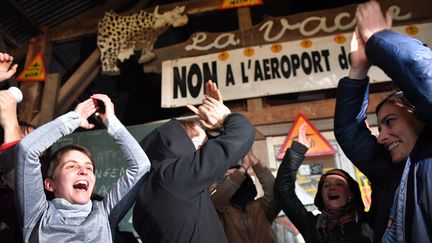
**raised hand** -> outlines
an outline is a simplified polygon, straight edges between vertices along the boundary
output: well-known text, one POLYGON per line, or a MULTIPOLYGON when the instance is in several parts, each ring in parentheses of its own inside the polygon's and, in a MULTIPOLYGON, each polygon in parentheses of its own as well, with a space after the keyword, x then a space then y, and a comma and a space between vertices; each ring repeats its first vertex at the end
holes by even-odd
POLYGON ((215 83, 210 80, 208 80, 205 87, 205 95, 209 96, 219 101, 223 102, 222 96, 219 89, 217 87, 216 83, 215 83))
POLYGON ((80 127, 87 129, 90 129, 94 127, 95 125, 88 122, 88 117, 89 117, 96 112, 96 107, 97 107, 94 100, 91 98, 88 99, 78 104, 74 111, 79 114, 80 120, 80 127))
POLYGON ((252 162, 248 155, 248 154, 243 158, 241 167, 244 168, 245 171, 247 171, 250 167, 252 164, 252 162))
POLYGON ((13 57, 6 53, 4 53, 0 52, 0 82, 2 82, 8 79, 13 75, 15 74, 18 65, 16 64, 11 67, 11 65, 13 61, 13 57))
POLYGON ((99 116, 104 123, 106 124, 107 120, 112 117, 115 117, 115 114, 114 105, 108 96, 103 94, 95 94, 90 97, 95 100, 95 103, 97 99, 98 100, 102 101, 105 107, 105 111, 104 113, 100 113, 99 116))
POLYGON ((0 124, 2 127, 6 126, 8 122, 12 117, 16 117, 16 110, 17 104, 15 99, 13 95, 7 90, 3 90, 1 91, 0 92, 0 124))
POLYGON ((205 95, 205 99, 203 100, 203 104, 197 108, 192 105, 186 105, 189 109, 201 118, 200 121, 202 125, 208 129, 214 130, 222 127, 224 120, 227 115, 231 113, 228 107, 225 106, 222 102, 215 99, 209 96, 205 95))
POLYGON ((357 26, 353 34, 351 42, 350 63, 351 66, 349 74, 349 78, 352 79, 365 79, 367 76, 368 71, 371 65, 371 64, 368 60, 365 51, 365 42, 361 37, 357 26))
POLYGON ((16 115, 17 105, 16 100, 11 93, 7 90, 2 90, 0 93, 0 124, 4 131, 4 143, 15 141, 21 139, 21 134, 17 119, 17 113, 16 115))
POLYGON ((311 138, 307 136, 307 125, 308 124, 304 123, 300 125, 299 129, 298 142, 304 145, 309 148, 311 147, 311 138))
POLYGON ((359 5, 357 9, 356 15, 357 19, 357 25, 359 32, 361 36, 365 42, 376 32, 386 29, 391 29, 392 25, 392 16, 388 10, 385 16, 384 16, 378 2, 373 0, 359 5))
POLYGON ((254 154, 252 149, 251 148, 245 157, 246 158, 249 160, 249 165, 255 165, 259 163, 261 161, 254 155, 256 154, 254 154))

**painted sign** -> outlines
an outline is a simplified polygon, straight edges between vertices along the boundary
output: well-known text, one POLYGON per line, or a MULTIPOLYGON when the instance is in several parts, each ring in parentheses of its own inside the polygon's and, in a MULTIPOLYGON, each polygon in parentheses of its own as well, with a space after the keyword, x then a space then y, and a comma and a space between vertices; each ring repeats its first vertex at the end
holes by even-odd
POLYGON ((220 8, 222 9, 237 8, 250 6, 259 5, 263 4, 263 0, 222 0, 221 2, 221 6, 220 8))
POLYGON ((40 51, 33 59, 18 76, 15 80, 22 81, 45 81, 46 77, 46 73, 45 66, 42 54, 40 51))
POLYGON ((300 126, 305 123, 307 128, 306 129, 306 133, 307 137, 311 138, 311 146, 305 155, 308 156, 316 156, 332 154, 336 152, 335 148, 329 143, 313 125, 304 115, 300 113, 297 116, 284 142, 281 147, 277 156, 277 160, 282 160, 285 154, 285 152, 290 146, 291 148, 292 141, 298 138, 300 126))
MULTIPOLYGON (((162 62, 166 60, 172 60, 178 58, 182 58, 205 55, 211 53, 227 51, 236 48, 243 48, 253 46, 257 46, 265 44, 280 43, 315 37, 333 35, 344 32, 349 32, 353 31, 356 24, 356 20, 355 16, 357 4, 351 4, 343 7, 290 15, 274 17, 267 16, 259 23, 251 27, 244 30, 238 30, 218 33, 212 32, 196 32, 186 41, 178 44, 155 49, 156 58, 152 61, 143 66, 144 72, 154 72, 161 73, 162 62)), ((383 0, 379 2, 383 8, 383 12, 389 12, 392 16, 394 26, 408 25, 430 21, 432 15, 429 10, 429 5, 423 1, 417 1, 411 2, 383 0)))
MULTIPOLYGON (((342 34, 343 33, 325 37, 311 38, 294 41, 242 48, 206 55, 167 61, 162 62, 162 107, 177 107, 189 104, 200 104, 203 98, 204 83, 210 79, 217 83, 223 95, 225 100, 231 100, 280 94, 335 88, 340 78, 347 76, 349 67, 348 57, 352 33, 342 34)), ((408 32, 428 45, 432 44, 432 23, 396 27, 395 30, 404 33, 408 32)), ((379 69, 373 66, 369 73, 372 83, 387 81, 390 79, 379 69)))

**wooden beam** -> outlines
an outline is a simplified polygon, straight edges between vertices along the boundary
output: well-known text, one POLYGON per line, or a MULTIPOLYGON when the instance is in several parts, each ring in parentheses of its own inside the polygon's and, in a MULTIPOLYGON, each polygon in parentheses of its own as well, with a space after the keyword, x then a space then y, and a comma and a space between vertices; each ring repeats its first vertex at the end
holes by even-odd
MULTIPOLYGON (((65 83, 60 89, 56 104, 55 112, 55 116, 62 114, 64 114, 67 110, 77 99, 87 87, 100 73, 101 68, 98 63, 100 55, 99 49, 96 49, 68 80, 65 83)), ((35 116, 34 121, 39 121, 40 113, 35 116)))
POLYGON ((252 21, 250 9, 249 7, 245 7, 243 8, 238 8, 237 10, 237 14, 238 18, 239 26, 240 31, 245 30, 246 30, 252 27, 252 21))
POLYGON ((7 1, 16 11, 20 16, 16 16, 23 22, 26 23, 29 27, 30 28, 36 30, 35 32, 39 33, 42 31, 44 31, 34 22, 33 22, 32 18, 27 15, 26 11, 22 9, 20 5, 14 0, 7 0, 7 1))
POLYGON ((74 66, 74 62, 70 59, 69 55, 67 55, 63 52, 58 51, 58 49, 54 49, 52 55, 63 67, 67 72, 71 71, 71 70, 74 66))
MULTIPOLYGON (((282 123, 267 125, 261 125, 255 126, 256 130, 260 132, 264 137, 285 136, 289 133, 294 121, 292 122, 282 123)), ((332 131, 334 130, 334 118, 327 118, 325 119, 311 120, 316 129, 321 132, 332 131)), ((377 120, 375 112, 367 114, 367 121, 370 127, 377 127, 377 120)))
MULTIPOLYGON (((95 35, 98 29, 97 28, 98 22, 104 12, 111 9, 115 9, 119 7, 118 5, 111 5, 114 7, 109 7, 105 6, 97 9, 98 10, 93 9, 91 13, 87 13, 77 16, 69 21, 50 29, 48 33, 48 40, 54 42, 62 42, 74 40, 88 36, 95 35)), ((185 5, 186 7, 185 13, 188 15, 199 14, 204 12, 215 11, 219 9, 220 5, 220 0, 208 0, 204 1, 200 0, 192 0, 160 5, 159 12, 162 13, 167 10, 171 10, 177 6, 181 6, 185 5)), ((143 4, 140 3, 131 9, 125 12, 118 14, 125 15, 129 15, 142 9, 143 4)), ((155 9, 154 8, 147 8, 144 10, 151 12, 155 9)))
MULTIPOLYGON (((249 7, 243 7, 245 8, 241 8, 237 9, 237 13, 239 25, 239 31, 242 33, 252 27, 252 21, 250 9, 249 7)), ((248 111, 252 112, 253 111, 261 111, 263 108, 263 102, 262 98, 254 98, 250 99, 247 99, 247 107, 248 111)))
POLYGON ((53 74, 48 74, 45 82, 40 111, 37 116, 39 120, 33 119, 31 123, 40 126, 54 119, 56 103, 61 82, 61 75, 58 73, 51 73, 53 74))
POLYGON ((56 110, 57 114, 62 114, 66 112, 68 108, 72 105, 87 87, 100 73, 101 68, 98 62, 100 57, 100 53, 98 49, 96 49, 66 82, 61 88, 59 94, 57 101, 57 106, 56 110))
POLYGON ((74 40, 93 35, 97 33, 97 25, 99 20, 106 11, 113 9, 117 9, 124 6, 124 2, 120 1, 108 1, 108 4, 101 5, 84 12, 81 14, 72 18, 57 26, 49 29, 48 34, 48 40, 52 42, 65 42, 74 40))
POLYGON ((263 109, 263 99, 261 98, 250 98, 252 99, 247 99, 247 109, 249 112, 256 111, 262 111, 263 109))
POLYGON ((265 137, 257 128, 255 136, 255 141, 260 140, 265 140, 265 137))
POLYGON ((97 25, 100 18, 92 17, 86 19, 82 18, 76 19, 75 23, 69 24, 63 24, 60 26, 55 27, 49 30, 48 37, 49 41, 56 43, 72 41, 94 35, 97 33, 97 25))
POLYGON ((26 53, 28 46, 24 46, 26 47, 11 49, 8 53, 14 57, 14 62, 18 63, 22 61, 26 56, 26 53))
MULTIPOLYGON (((323 100, 311 101, 271 107, 267 107, 260 111, 239 111, 244 115, 250 120, 253 125, 265 125, 281 123, 292 122, 296 117, 299 113, 303 113, 307 118, 311 120, 316 119, 321 119, 330 118, 334 117, 335 103, 335 99, 325 99, 323 100)), ((378 103, 382 101, 390 92, 381 92, 379 93, 374 93, 369 95, 369 101, 368 112, 373 112, 378 103)))
POLYGON ((7 43, 15 48, 22 47, 18 43, 15 38, 14 38, 8 33, 4 30, 2 26, 0 26, 0 34, 2 41, 2 45, 1 49, 5 52, 7 51, 5 47, 5 43, 7 43))
MULTIPOLYGON (((41 91, 43 83, 41 82, 21 82, 20 88, 23 94, 24 98, 23 102, 19 103, 18 108, 18 115, 20 120, 26 121, 30 122, 39 109, 41 95, 41 91)), ((43 30, 41 35, 33 38, 30 41, 29 47, 26 58, 25 67, 28 65, 39 52, 42 52, 44 59, 46 70, 48 70, 49 59, 52 47, 46 40, 45 30, 44 32, 43 30)))

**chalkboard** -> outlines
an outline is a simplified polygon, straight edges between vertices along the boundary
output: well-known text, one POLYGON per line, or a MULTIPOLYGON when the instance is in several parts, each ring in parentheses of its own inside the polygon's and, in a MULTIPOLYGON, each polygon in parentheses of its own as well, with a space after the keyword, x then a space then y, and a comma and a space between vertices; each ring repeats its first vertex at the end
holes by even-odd
MULTIPOLYGON (((84 146, 91 151, 94 161, 96 169, 95 171, 96 179, 95 193, 104 197, 109 191, 120 176, 124 173, 127 168, 127 163, 123 158, 123 154, 118 145, 115 144, 112 137, 108 134, 106 129, 102 129, 100 130, 76 132, 62 138, 56 143, 52 147, 54 151, 61 147, 72 144, 84 146)), ((128 130, 138 142, 154 129, 166 121, 164 121, 127 127, 128 130)), ((119 224, 119 229, 122 231, 128 231, 133 232, 132 219, 132 211, 131 209, 119 224)))

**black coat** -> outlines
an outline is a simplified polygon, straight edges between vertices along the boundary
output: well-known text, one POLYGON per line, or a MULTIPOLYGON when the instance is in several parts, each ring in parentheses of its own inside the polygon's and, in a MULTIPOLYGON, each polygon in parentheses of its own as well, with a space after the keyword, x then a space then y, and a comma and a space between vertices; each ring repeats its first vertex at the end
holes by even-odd
POLYGON ((133 224, 143 242, 155 243, 162 242, 207 242, 226 242, 226 238, 222 227, 207 190, 208 186, 223 176, 226 170, 244 157, 251 147, 255 136, 255 129, 245 117, 239 114, 233 113, 226 118, 220 135, 207 141, 200 149, 196 150, 190 138, 177 120, 173 119, 153 131, 141 141, 141 145, 150 159, 152 167, 140 190, 133 212, 133 224))

